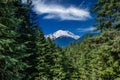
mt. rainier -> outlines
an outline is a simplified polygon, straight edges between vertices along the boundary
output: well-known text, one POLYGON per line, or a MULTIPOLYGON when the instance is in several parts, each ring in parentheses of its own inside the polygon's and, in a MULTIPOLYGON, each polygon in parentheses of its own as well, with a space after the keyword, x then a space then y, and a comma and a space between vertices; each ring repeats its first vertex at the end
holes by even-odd
POLYGON ((54 40, 56 44, 62 47, 68 46, 71 42, 75 42, 79 40, 80 38, 80 36, 76 35, 69 31, 61 30, 59 30, 53 33, 54 34, 45 35, 46 38, 50 37, 49 38, 54 40))
POLYGON ((61 30, 59 30, 53 33, 54 34, 45 35, 46 38, 48 38, 48 37, 52 39, 56 39, 62 37, 68 37, 72 38, 76 40, 80 38, 80 36, 76 35, 69 31, 61 30))

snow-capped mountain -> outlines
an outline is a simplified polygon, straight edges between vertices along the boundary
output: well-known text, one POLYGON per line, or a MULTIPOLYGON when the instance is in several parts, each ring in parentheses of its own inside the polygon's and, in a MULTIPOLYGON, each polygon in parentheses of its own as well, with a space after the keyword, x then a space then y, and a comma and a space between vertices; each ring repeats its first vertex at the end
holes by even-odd
POLYGON ((59 30, 53 33, 54 34, 45 35, 46 38, 48 38, 48 37, 52 39, 56 39, 62 37, 67 37, 72 38, 76 40, 80 38, 80 36, 76 35, 69 31, 61 30, 59 30))
POLYGON ((54 34, 45 35, 46 38, 48 38, 48 37, 52 39, 54 39, 55 43, 59 46, 62 47, 66 47, 70 45, 70 43, 74 42, 78 42, 78 41, 82 42, 86 37, 87 35, 91 36, 91 37, 95 35, 99 35, 101 33, 99 32, 95 33, 97 32, 92 33, 88 33, 83 35, 83 36, 76 35, 69 31, 61 30, 59 30, 53 33, 54 34))

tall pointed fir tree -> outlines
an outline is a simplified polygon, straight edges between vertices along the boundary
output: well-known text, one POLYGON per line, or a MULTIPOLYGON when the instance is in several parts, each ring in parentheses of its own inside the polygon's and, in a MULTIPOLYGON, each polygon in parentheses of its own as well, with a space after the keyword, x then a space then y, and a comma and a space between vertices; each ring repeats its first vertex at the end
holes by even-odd
POLYGON ((61 80, 63 79, 65 74, 64 75, 62 64, 62 54, 60 48, 57 48, 53 42, 49 39, 46 41, 43 34, 42 35, 41 31, 38 30, 38 31, 37 35, 38 34, 36 42, 38 51, 37 52, 38 55, 37 60, 38 61, 37 64, 36 68, 38 71, 39 72, 37 78, 36 76, 35 80, 61 80))
POLYGON ((26 75, 22 74, 22 72, 27 66, 27 64, 23 62, 22 58, 27 54, 25 54, 25 50, 26 46, 23 44, 18 42, 17 39, 19 34, 16 29, 19 25, 21 21, 21 20, 16 18, 15 15, 15 13, 17 9, 16 5, 13 3, 20 2, 17 0, 0 0, 0 79, 3 80, 20 80, 26 75))
POLYGON ((31 0, 27 0, 27 3, 23 4, 24 5, 19 4, 15 4, 18 6, 18 9, 16 13, 16 17, 20 19, 22 19, 21 23, 18 28, 18 30, 19 34, 20 34, 18 39, 19 43, 23 43, 26 47, 26 53, 30 56, 26 56, 26 57, 22 59, 30 66, 25 70, 24 71, 25 75, 26 73, 26 78, 25 76, 24 80, 34 80, 34 78, 36 75, 36 71, 35 67, 36 63, 35 61, 36 53, 36 46, 35 42, 36 38, 36 30, 37 28, 36 23, 31 22, 33 21, 32 17, 33 19, 33 14, 31 10, 32 7, 31 2, 32 4, 31 0))

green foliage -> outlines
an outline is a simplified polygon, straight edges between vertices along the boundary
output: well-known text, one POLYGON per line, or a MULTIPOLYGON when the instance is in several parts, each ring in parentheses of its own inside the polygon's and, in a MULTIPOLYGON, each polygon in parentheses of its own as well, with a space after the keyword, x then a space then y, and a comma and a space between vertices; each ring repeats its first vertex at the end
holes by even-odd
POLYGON ((112 29, 113 28, 119 28, 119 20, 118 13, 117 13, 120 9, 120 2, 117 0, 98 0, 97 4, 95 6, 95 10, 98 14, 97 19, 99 23, 99 28, 103 31, 100 36, 90 37, 89 36, 82 42, 73 43, 67 48, 59 48, 54 42, 54 41, 49 38, 47 39, 44 38, 44 35, 37 24, 33 21, 36 15, 31 10, 32 5, 31 4, 31 0, 28 0, 28 4, 24 5, 21 5, 20 0, 0 0, 0 79, 3 80, 119 80, 120 78, 120 31, 112 29), (105 31, 102 29, 106 29, 105 31))
POLYGON ((116 28, 114 29, 119 28, 120 24, 119 25, 120 18, 119 14, 120 10, 120 1, 118 0, 97 0, 99 1, 95 4, 94 11, 95 12, 97 13, 97 19, 96 19, 98 22, 98 26, 97 24, 99 30, 100 28, 100 30, 103 29, 101 30, 108 28, 106 29, 111 28, 116 28))
POLYGON ((25 50, 26 46, 22 44, 17 41, 17 35, 19 35, 19 34, 16 30, 16 28, 19 24, 19 19, 15 18, 16 17, 12 14, 15 14, 15 11, 16 9, 12 7, 16 5, 14 5, 14 0, 10 0, 12 1, 6 3, 2 3, 0 2, 0 29, 0 79, 3 80, 20 80, 26 75, 22 74, 22 72, 27 66, 27 64, 21 60, 24 56, 28 56, 25 54, 25 50))
POLYGON ((38 34, 36 42, 38 51, 36 53, 38 54, 37 61, 38 61, 37 64, 36 68, 38 71, 39 72, 37 78, 36 76, 35 80, 62 80, 64 78, 64 74, 62 64, 62 54, 61 49, 56 46, 54 42, 49 39, 47 39, 47 42, 45 39, 43 35, 40 31, 39 30, 37 34, 38 34))
POLYGON ((65 62, 68 67, 66 69, 68 73, 68 75, 66 75, 71 77, 69 77, 70 79, 68 80, 76 80, 74 79, 80 80, 78 79, 91 80, 112 80, 116 79, 120 77, 119 73, 120 73, 120 55, 120 31, 113 30, 115 31, 107 31, 103 32, 100 36, 97 36, 93 38, 89 38, 84 41, 85 42, 80 43, 76 43, 76 45, 73 45, 65 50, 66 52, 65 54, 68 62, 65 61, 65 62), (71 75, 73 76, 73 74, 72 73, 76 76, 75 79, 72 78, 71 75), (74 70, 73 72, 70 71, 70 68, 70 67, 72 68, 71 70, 74 70), (79 74, 80 75, 76 75, 78 74, 79 74), (76 69, 76 71, 75 70, 74 69, 76 69))
POLYGON ((34 25, 31 21, 32 21, 30 15, 32 16, 32 13, 30 13, 31 9, 30 6, 31 6, 30 4, 22 5, 21 5, 17 3, 14 4, 16 4, 18 8, 17 7, 16 15, 15 15, 17 18, 21 20, 19 25, 17 29, 17 30, 19 33, 19 35, 17 39, 18 42, 21 43, 26 46, 25 53, 29 56, 26 56, 23 58, 24 62, 28 64, 29 66, 28 68, 24 69, 23 73, 27 75, 22 79, 27 80, 34 80, 35 77, 37 73, 37 70, 35 69, 36 65, 36 57, 39 56, 35 53, 37 52, 35 40, 36 40, 36 35, 37 37, 36 30, 38 29, 38 25, 37 27, 35 23, 34 25))

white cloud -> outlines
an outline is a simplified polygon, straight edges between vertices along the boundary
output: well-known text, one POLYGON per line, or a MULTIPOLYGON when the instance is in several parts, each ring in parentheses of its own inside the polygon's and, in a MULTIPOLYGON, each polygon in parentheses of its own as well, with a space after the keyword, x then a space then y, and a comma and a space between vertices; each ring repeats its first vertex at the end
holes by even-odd
POLYGON ((40 15, 45 14, 47 14, 42 18, 47 19, 53 19, 68 20, 86 20, 91 18, 90 13, 87 9, 81 9, 71 6, 67 7, 60 5, 54 4, 56 3, 53 3, 49 4, 44 2, 46 1, 42 0, 36 0, 34 1, 33 2, 34 8, 33 9, 36 13, 40 15))
POLYGON ((78 28, 77 31, 82 32, 94 31, 96 28, 94 27, 89 27, 87 28, 78 28))

